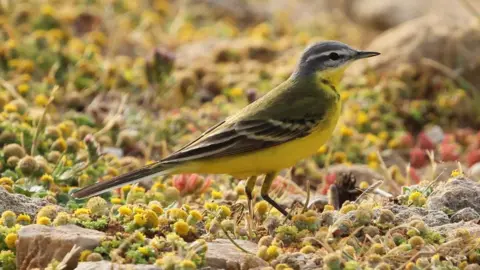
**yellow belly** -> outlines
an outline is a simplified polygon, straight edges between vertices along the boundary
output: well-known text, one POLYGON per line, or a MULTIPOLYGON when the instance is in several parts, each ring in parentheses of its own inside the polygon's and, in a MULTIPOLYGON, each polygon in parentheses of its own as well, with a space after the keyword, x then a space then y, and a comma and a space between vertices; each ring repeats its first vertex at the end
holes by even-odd
POLYGON ((327 120, 321 123, 311 135, 273 147, 250 153, 241 155, 187 163, 174 169, 174 173, 189 173, 212 174, 228 174, 238 178, 245 178, 249 176, 258 175, 274 172, 293 166, 300 160, 312 156, 330 137, 335 127, 339 117, 341 109, 340 103, 326 118, 327 120))

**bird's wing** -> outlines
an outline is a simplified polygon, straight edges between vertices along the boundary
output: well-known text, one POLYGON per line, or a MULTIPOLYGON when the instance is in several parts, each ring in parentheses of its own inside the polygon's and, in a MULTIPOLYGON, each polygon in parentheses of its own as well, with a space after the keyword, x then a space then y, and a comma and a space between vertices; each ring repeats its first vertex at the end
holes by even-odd
POLYGON ((201 135, 202 136, 191 143, 162 160, 162 163, 171 163, 196 160, 210 158, 216 158, 252 152, 277 145, 309 135, 313 129, 322 119, 316 118, 300 118, 296 119, 285 119, 281 120, 267 119, 248 119, 229 124, 220 124, 201 135))

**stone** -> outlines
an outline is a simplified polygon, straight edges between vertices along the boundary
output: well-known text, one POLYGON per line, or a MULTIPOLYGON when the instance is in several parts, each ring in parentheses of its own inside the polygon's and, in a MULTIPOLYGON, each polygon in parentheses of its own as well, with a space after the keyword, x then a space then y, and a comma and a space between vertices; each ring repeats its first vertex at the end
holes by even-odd
POLYGON ((395 224, 399 225, 406 223, 415 219, 420 219, 424 221, 427 225, 431 227, 444 225, 451 222, 447 214, 441 211, 430 210, 420 207, 410 207, 402 205, 389 205, 384 208, 391 210, 395 215, 395 224))
POLYGON ((480 162, 478 162, 471 166, 468 171, 470 176, 475 179, 479 181, 480 181, 480 162))
POLYGON ((36 224, 26 226, 20 229, 18 233, 18 241, 16 246, 17 254, 17 269, 21 269, 44 268, 54 259, 61 261, 74 245, 80 248, 78 252, 72 256, 67 265, 67 269, 72 269, 77 265, 80 252, 85 249, 93 249, 98 246, 105 235, 103 232, 93 230, 85 229, 75 225, 68 225, 56 227, 50 227, 36 224))
MULTIPOLYGON (((206 255, 206 264, 213 269, 240 270, 270 266, 267 262, 251 254, 247 254, 237 248, 227 239, 217 239, 211 242, 208 242, 208 249, 206 255)), ((257 244, 246 240, 235 240, 237 244, 246 250, 256 255, 258 249, 257 244)))
POLYGON ((74 269, 79 270, 159 270, 163 269, 159 267, 154 265, 148 265, 136 264, 138 265, 130 264, 118 264, 107 261, 99 261, 97 262, 80 262, 76 268, 74 269))
POLYGON ((426 205, 429 210, 438 210, 442 211, 446 209, 457 212, 465 208, 469 207, 478 212, 480 211, 480 183, 471 180, 463 177, 459 177, 451 181, 438 185, 427 199, 426 205))
POLYGON ((475 220, 480 218, 480 214, 470 207, 468 207, 459 211, 452 215, 451 220, 453 222, 468 221, 475 220))
POLYGON ((409 155, 402 155, 402 153, 398 150, 388 149, 383 151, 380 154, 387 168, 389 168, 393 166, 397 166, 402 174, 402 175, 406 175, 407 160, 403 157, 409 155))
POLYGON ((317 269, 321 269, 320 264, 320 262, 316 260, 314 254, 306 254, 298 252, 293 252, 295 253, 289 253, 283 254, 281 255, 272 262, 272 266, 276 266, 278 264, 286 264, 290 266, 291 268, 295 269, 310 270, 317 269))
POLYGON ((30 198, 22 194, 18 194, 10 193, 3 188, 0 188, 0 214, 7 210, 12 211, 17 214, 26 214, 34 218, 37 212, 43 207, 50 204, 47 200, 36 198, 30 198))
POLYGON ((445 76, 445 68, 452 70, 462 70, 461 76, 477 87, 480 83, 480 65, 476 58, 471 56, 480 54, 480 46, 475 45, 480 42, 480 29, 478 20, 473 18, 468 19, 453 19, 432 14, 414 19, 392 28, 380 34, 369 44, 365 47, 372 51, 377 51, 381 53, 381 57, 376 57, 355 63, 346 72, 347 80, 352 79, 368 70, 380 73, 397 71, 401 67, 409 66, 410 70, 422 73, 429 71, 432 76, 439 74, 445 76))
POLYGON ((432 230, 441 234, 449 238, 451 238, 455 237, 456 231, 459 229, 465 229, 475 238, 480 237, 480 225, 472 221, 466 222, 461 222, 446 224, 445 224, 441 226, 433 227, 431 228, 432 230))
MULTIPOLYGON (((405 22, 427 15, 431 13, 449 17, 460 20, 465 18, 472 17, 472 13, 460 1, 442 0, 404 0, 400 1, 396 0, 384 0, 380 1, 374 0, 344 0, 343 10, 346 15, 356 23, 365 27, 379 31, 383 31, 399 25, 405 22)), ((475 7, 480 7, 480 4, 470 1, 475 7)))

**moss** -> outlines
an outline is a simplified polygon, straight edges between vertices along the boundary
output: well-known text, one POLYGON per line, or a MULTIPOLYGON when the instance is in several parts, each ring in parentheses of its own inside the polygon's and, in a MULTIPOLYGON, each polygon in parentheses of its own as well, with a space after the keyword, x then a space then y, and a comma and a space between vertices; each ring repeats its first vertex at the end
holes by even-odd
POLYGON ((98 197, 93 197, 88 200, 85 206, 90 212, 92 215, 99 216, 107 215, 109 210, 108 208, 108 204, 106 200, 102 198, 97 196, 98 197))
POLYGON ((8 144, 3 147, 3 151, 5 159, 8 160, 8 158, 13 157, 22 158, 26 155, 25 150, 23 147, 18 144, 8 144))

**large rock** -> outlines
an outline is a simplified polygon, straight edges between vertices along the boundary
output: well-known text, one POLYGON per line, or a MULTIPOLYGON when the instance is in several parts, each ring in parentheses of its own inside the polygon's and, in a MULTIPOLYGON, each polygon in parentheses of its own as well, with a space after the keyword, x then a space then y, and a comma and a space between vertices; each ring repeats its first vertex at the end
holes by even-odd
MULTIPOLYGON (((268 263, 253 255, 247 254, 235 247, 229 240, 223 239, 218 239, 208 243, 208 249, 206 255, 206 259, 207 265, 213 269, 242 270, 268 266, 268 263)), ((258 249, 257 244, 249 241, 241 240, 236 240, 237 244, 246 250, 256 255, 258 249)))
POLYGON ((446 224, 441 226, 433 227, 432 230, 437 232, 448 237, 455 237, 457 230, 461 229, 465 229, 470 232, 470 233, 473 237, 474 238, 480 237, 480 225, 472 221, 466 222, 462 222, 446 224))
MULTIPOLYGON (((429 14, 437 14, 443 17, 450 17, 457 20, 462 20, 473 17, 472 13, 461 1, 443 0, 404 0, 400 1, 396 0, 344 0, 343 9, 346 15, 356 23, 375 30, 383 31, 413 19, 429 14)), ((480 2, 476 1, 469 1, 476 6, 480 8, 480 2)))
POLYGON ((77 267, 74 269, 79 270, 161 270, 161 268, 154 265, 144 265, 122 264, 118 264, 107 261, 99 261, 97 262, 83 262, 79 263, 77 267))
POLYGON ((430 210, 420 207, 409 207, 402 205, 389 205, 384 208, 391 210, 395 215, 395 223, 398 225, 402 224, 407 223, 413 220, 420 219, 424 221, 427 225, 431 227, 440 226, 446 224, 450 222, 448 215, 441 211, 434 210, 430 210))
POLYGON ((468 207, 456 212, 453 216, 452 214, 451 220, 452 222, 456 222, 467 221, 476 220, 480 219, 480 214, 479 214, 473 209, 469 207, 468 207))
POLYGON ((17 214, 27 214, 33 218, 39 210, 44 206, 51 204, 46 200, 35 198, 30 198, 26 196, 19 194, 10 193, 3 188, 0 188, 0 214, 7 210, 12 211, 17 214))
POLYGON ((457 178, 449 182, 444 183, 435 188, 435 189, 427 199, 426 207, 432 210, 443 210, 448 209, 454 212, 457 212, 465 208, 469 207, 473 209, 478 213, 480 210, 480 183, 464 178, 457 178))
POLYGON ((433 71, 433 74, 445 72, 440 70, 444 66, 452 70, 460 70, 463 77, 475 85, 480 85, 480 62, 477 57, 472 57, 480 54, 480 23, 477 19, 466 20, 456 20, 436 15, 427 15, 406 22, 384 32, 375 38, 366 48, 373 51, 381 52, 381 57, 376 57, 353 64, 346 72, 351 79, 369 69, 377 72, 394 71, 400 66, 411 65, 416 71, 428 70, 433 71))
POLYGON ((54 259, 62 261, 67 253, 69 253, 74 245, 81 248, 78 252, 72 256, 67 265, 67 269, 73 269, 77 264, 81 250, 88 249, 92 249, 98 246, 105 235, 103 232, 81 228, 75 225, 68 225, 56 227, 49 227, 41 225, 30 225, 22 228, 18 233, 18 240, 16 248, 17 252, 17 269, 21 269, 44 268, 54 259))
POLYGON ((275 266, 278 264, 286 264, 294 269, 311 270, 318 269, 322 269, 320 266, 320 262, 318 259, 318 257, 313 254, 306 254, 298 252, 288 253, 281 255, 272 262, 272 265, 275 266))

